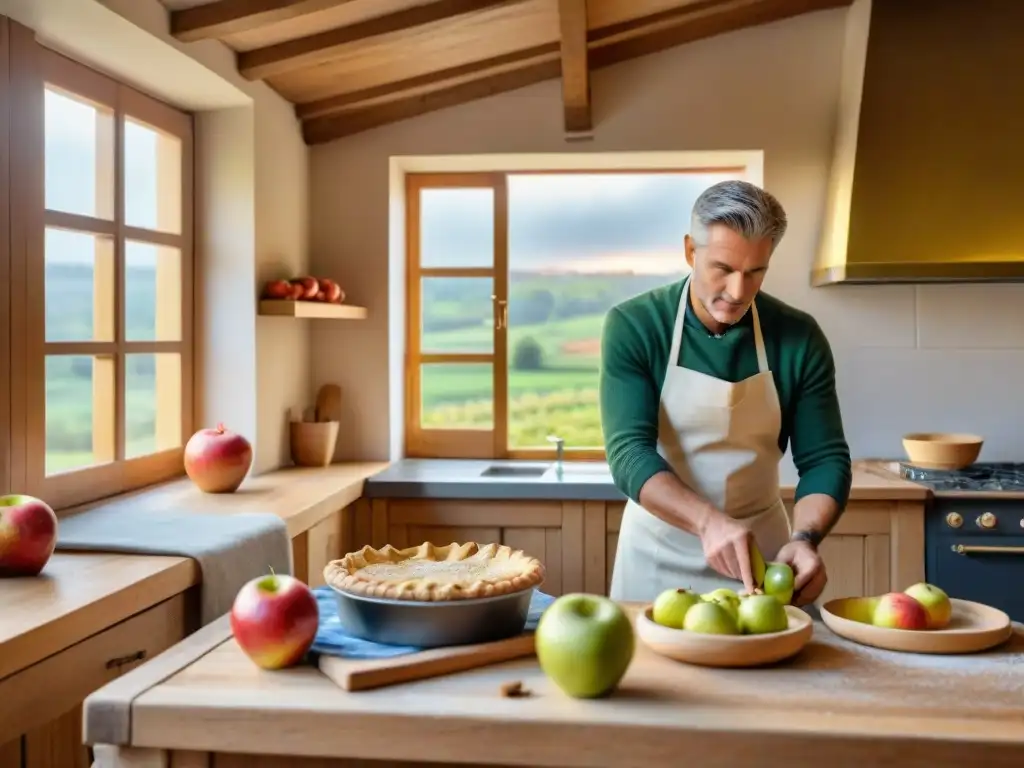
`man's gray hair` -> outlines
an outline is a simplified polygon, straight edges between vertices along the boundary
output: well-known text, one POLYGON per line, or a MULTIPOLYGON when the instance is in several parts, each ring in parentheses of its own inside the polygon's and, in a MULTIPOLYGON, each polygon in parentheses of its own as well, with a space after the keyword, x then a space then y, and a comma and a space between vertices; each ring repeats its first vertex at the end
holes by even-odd
POLYGON ((704 191, 696 200, 691 214, 691 236, 699 245, 707 244, 708 228, 715 224, 723 224, 750 241, 770 236, 773 252, 787 230, 787 216, 780 202, 772 194, 753 184, 740 180, 726 180, 713 185, 704 191))

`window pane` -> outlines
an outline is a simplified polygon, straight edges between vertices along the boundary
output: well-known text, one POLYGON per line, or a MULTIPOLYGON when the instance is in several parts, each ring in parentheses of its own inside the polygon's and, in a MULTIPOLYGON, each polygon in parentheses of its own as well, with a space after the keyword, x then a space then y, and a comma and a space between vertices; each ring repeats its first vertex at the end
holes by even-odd
POLYGON ((125 118, 124 125, 125 200, 125 222, 130 226, 176 234, 181 233, 182 151, 180 139, 136 120, 125 118))
POLYGON ((112 341, 114 336, 114 307, 115 277, 113 240, 109 237, 47 227, 44 242, 45 280, 44 296, 45 304, 45 337, 48 342, 67 341, 112 341))
POLYGON ((114 460, 114 356, 63 355, 45 357, 45 425, 46 429, 45 468, 48 475, 108 462, 114 460))
POLYGON ((175 353, 146 354, 126 354, 125 373, 125 458, 132 458, 178 447, 182 444, 181 422, 181 357, 175 353))
POLYGON ((493 366, 489 363, 430 363, 421 366, 421 426, 425 429, 493 429, 493 366))
POLYGON ((44 100, 45 118, 45 204, 47 209, 111 220, 114 209, 114 120, 112 111, 52 87, 46 87, 44 100))
POLYGON ((132 241, 126 241, 125 248, 125 338, 130 341, 181 341, 182 284, 180 249, 132 241))
POLYGON ((421 306, 422 324, 421 351, 425 353, 452 352, 475 353, 489 353, 493 351, 494 324, 493 278, 422 278, 421 306))
POLYGON ((430 188, 421 190, 420 203, 420 266, 425 267, 490 267, 493 263, 494 237, 494 197, 492 188, 430 188))
POLYGON ((608 308, 638 293, 681 279, 686 272, 683 244, 693 203, 706 187, 737 174, 677 173, 637 173, 509 175, 509 202, 509 448, 551 448, 544 438, 552 432, 565 438, 567 448, 600 448, 603 444, 597 398, 601 328, 608 308))

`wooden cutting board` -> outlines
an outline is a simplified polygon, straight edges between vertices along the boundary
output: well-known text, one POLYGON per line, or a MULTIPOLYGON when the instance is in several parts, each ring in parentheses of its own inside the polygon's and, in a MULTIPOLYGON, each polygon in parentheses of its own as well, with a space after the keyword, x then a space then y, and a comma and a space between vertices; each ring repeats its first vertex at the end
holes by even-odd
POLYGON ((320 671, 346 691, 360 691, 445 675, 533 655, 535 651, 533 631, 515 637, 487 643, 431 649, 386 659, 349 659, 321 654, 318 664, 320 671))

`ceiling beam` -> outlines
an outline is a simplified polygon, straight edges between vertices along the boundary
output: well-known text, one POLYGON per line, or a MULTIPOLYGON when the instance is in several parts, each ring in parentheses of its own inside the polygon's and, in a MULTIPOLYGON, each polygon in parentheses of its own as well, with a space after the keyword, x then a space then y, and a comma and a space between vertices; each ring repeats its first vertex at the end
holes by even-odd
POLYGON ((217 0, 211 3, 171 12, 171 34, 180 41, 187 42, 218 38, 289 20, 347 3, 352 0, 217 0))
POLYGON ((498 6, 518 3, 524 0, 436 0, 428 3, 342 27, 238 54, 238 68, 242 76, 251 80, 271 78, 294 70, 320 65, 342 56, 355 45, 374 38, 411 32, 423 26, 448 22, 498 6))
MULTIPOLYGON (((304 138, 308 144, 324 143, 390 123, 559 77, 562 73, 561 46, 533 48, 535 58, 527 57, 517 62, 513 55, 502 57, 507 68, 495 72, 470 65, 445 71, 452 78, 459 73, 465 81, 446 79, 428 81, 426 76, 379 88, 330 98, 297 107, 297 113, 308 118, 303 121, 304 138), (430 91, 411 95, 416 87, 430 91)), ((846 6, 853 0, 710 0, 706 3, 665 12, 591 31, 588 36, 588 63, 591 71, 689 42, 814 11, 846 6)))
POLYGON ((558 4, 560 31, 560 47, 562 94, 564 114, 564 128, 567 133, 584 133, 592 130, 592 122, 588 54, 587 0, 559 0, 558 4))

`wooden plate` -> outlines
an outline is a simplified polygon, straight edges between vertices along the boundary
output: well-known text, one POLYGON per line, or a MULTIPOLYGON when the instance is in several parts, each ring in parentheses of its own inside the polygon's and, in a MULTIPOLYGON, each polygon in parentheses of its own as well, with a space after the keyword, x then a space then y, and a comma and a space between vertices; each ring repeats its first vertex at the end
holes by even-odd
POLYGON ((658 654, 680 661, 703 666, 739 668, 765 665, 795 656, 808 643, 813 631, 813 623, 809 615, 798 608, 786 606, 789 627, 781 632, 761 635, 720 635, 702 634, 655 624, 651 616, 653 607, 648 606, 636 618, 636 631, 642 642, 658 654))
POLYGON ((948 629, 916 631, 875 627, 853 617, 860 613, 863 620, 865 598, 841 598, 831 600, 821 607, 822 618, 827 627, 836 634, 854 642, 887 650, 931 654, 956 654, 983 651, 1005 642, 1012 634, 1012 626, 1008 615, 1002 611, 976 602, 952 599, 952 618, 948 629))

